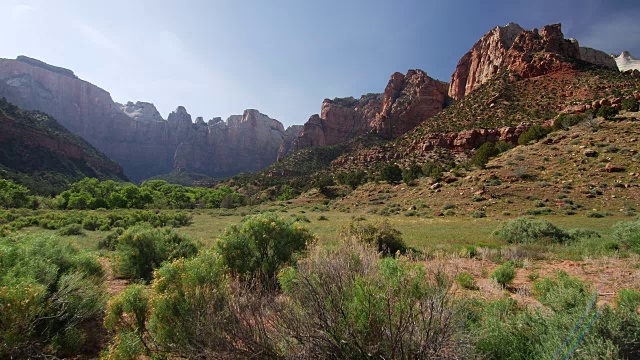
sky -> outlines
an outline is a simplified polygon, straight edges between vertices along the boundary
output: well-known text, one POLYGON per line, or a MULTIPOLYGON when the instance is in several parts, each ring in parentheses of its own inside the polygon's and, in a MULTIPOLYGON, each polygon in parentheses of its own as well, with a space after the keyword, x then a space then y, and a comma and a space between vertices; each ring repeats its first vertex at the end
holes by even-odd
POLYGON ((434 78, 448 82, 459 60, 479 38, 495 26, 515 22, 528 29, 537 28, 553 23, 561 23, 566 38, 575 37, 580 44, 613 53, 629 50, 636 58, 640 58, 640 0, 530 1, 443 1, 373 0, 351 1, 269 0, 183 1, 0 0, 2 11, 0 57, 9 58, 24 55, 72 70, 81 78, 109 91, 115 102, 144 101, 154 103, 164 118, 179 106, 185 106, 192 117, 203 116, 205 120, 242 113, 244 109, 257 109, 287 125, 303 124, 312 114, 319 113, 323 99, 383 92, 391 74, 421 68, 434 78))

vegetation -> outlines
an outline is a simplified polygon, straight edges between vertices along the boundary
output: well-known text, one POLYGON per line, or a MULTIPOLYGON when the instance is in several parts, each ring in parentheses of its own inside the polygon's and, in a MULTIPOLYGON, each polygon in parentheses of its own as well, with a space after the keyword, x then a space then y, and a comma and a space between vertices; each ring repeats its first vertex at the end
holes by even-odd
POLYGON ((513 244, 526 244, 541 243, 545 244, 558 243, 562 243, 567 241, 571 238, 569 234, 563 230, 557 227, 547 220, 522 217, 510 221, 498 228, 494 234, 500 239, 513 244))
POLYGON ((497 143, 488 141, 490 142, 486 142, 479 147, 471 159, 471 163, 483 169, 488 162, 490 158, 497 156, 513 147, 508 143, 502 141, 497 143))
POLYGON ((29 208, 34 206, 34 200, 29 191, 25 186, 19 185, 9 180, 0 179, 0 207, 5 209, 14 208, 29 208))
POLYGON ((539 125, 533 125, 519 136, 518 140, 518 144, 523 145, 528 145, 532 142, 537 141, 547 136, 553 129, 550 127, 546 127, 539 125))
POLYGON ((402 181, 402 169, 396 164, 388 164, 381 169, 380 174, 380 179, 390 184, 396 184, 402 181))
POLYGON ((364 243, 375 246, 383 255, 394 255, 397 253, 403 253, 407 250, 407 246, 402 239, 400 231, 394 228, 386 221, 372 223, 360 218, 355 218, 349 225, 342 229, 341 234, 342 237, 351 239, 355 241, 364 243))
POLYGON ((614 118, 618 113, 618 112, 615 107, 609 106, 602 106, 598 109, 597 114, 597 116, 601 117, 607 120, 610 120, 614 118))

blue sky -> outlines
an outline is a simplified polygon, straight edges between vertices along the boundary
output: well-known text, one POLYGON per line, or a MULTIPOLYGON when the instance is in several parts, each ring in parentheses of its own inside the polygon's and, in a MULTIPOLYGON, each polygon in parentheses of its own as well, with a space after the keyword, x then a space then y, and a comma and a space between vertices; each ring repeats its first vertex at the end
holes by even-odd
POLYGON ((240 113, 247 108, 255 108, 287 125, 302 124, 314 113, 319 113, 322 99, 349 96, 358 97, 367 92, 382 92, 392 72, 420 68, 436 79, 448 81, 459 59, 485 33, 495 26, 515 22, 526 28, 541 27, 546 24, 562 22, 565 37, 574 37, 584 46, 594 47, 610 53, 629 50, 640 59, 640 1, 530 1, 351 1, 259 0, 201 1, 118 1, 58 1, 0 0, 0 7, 5 15, 0 23, 1 38, 0 57, 13 58, 22 54, 73 70, 78 76, 110 92, 115 101, 146 101, 155 103, 164 118, 179 105, 185 106, 193 117, 202 116, 206 119, 240 113))

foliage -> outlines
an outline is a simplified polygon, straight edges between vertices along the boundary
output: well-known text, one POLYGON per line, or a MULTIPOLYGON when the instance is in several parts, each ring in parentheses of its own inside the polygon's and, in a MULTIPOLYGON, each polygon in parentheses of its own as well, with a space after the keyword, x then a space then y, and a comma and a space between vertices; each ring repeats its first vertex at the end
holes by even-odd
POLYGON ((80 235, 83 233, 82 230, 82 226, 78 224, 71 224, 66 226, 59 229, 58 231, 58 235, 65 236, 80 235))
POLYGON ((571 240, 570 234, 557 227, 547 220, 541 219, 537 219, 526 217, 520 217, 503 224, 494 232, 494 236, 511 244, 527 244, 538 243, 542 244, 563 243, 571 240))
POLYGON ((62 238, 34 236, 25 236, 0 238, 0 308, 0 357, 5 358, 26 357, 25 351, 30 347, 38 344, 49 345, 54 352, 63 355, 70 355, 79 350, 75 345, 79 346, 86 337, 84 324, 99 315, 104 305, 104 293, 102 289, 102 268, 95 258, 74 248, 62 238), (73 347, 66 346, 71 335, 75 335, 73 347))
POLYGON ((629 111, 636 112, 639 110, 639 104, 638 100, 634 97, 630 97, 625 99, 622 101, 622 109, 625 110, 629 111))
POLYGON ((265 213, 245 218, 241 224, 233 225, 226 229, 222 236, 215 245, 216 251, 220 254, 225 265, 229 267, 233 273, 241 275, 247 278, 256 277, 268 284, 273 282, 280 267, 293 259, 294 254, 305 249, 308 243, 313 242, 314 237, 309 231, 294 220, 290 221, 283 220, 273 213, 265 213))
POLYGON ((640 255, 640 220, 636 220, 634 221, 625 221, 616 223, 612 228, 612 238, 626 248, 640 255))
POLYGON ((402 169, 396 164, 389 164, 385 166, 380 170, 380 179, 390 184, 395 184, 399 183, 402 179, 402 169))
POLYGON ((538 141, 548 135, 553 129, 550 127, 546 127, 539 125, 533 125, 519 136, 518 140, 518 144, 523 145, 528 145, 532 142, 538 141))
POLYGON ((281 192, 280 194, 277 198, 278 201, 285 201, 290 200, 296 197, 296 193, 294 189, 289 185, 285 185, 281 188, 281 192))
POLYGON ((371 223, 360 218, 355 218, 346 227, 342 229, 340 234, 343 239, 352 239, 356 241, 372 245, 376 247, 378 251, 386 255, 394 255, 399 252, 404 253, 408 249, 402 238, 400 231, 392 227, 387 220, 371 223))
POLYGON ((295 268, 285 268, 279 275, 280 284, 288 299, 279 313, 278 325, 287 340, 289 358, 334 358, 338 359, 383 358, 393 359, 434 358, 446 353, 453 357, 465 357, 466 351, 460 308, 450 292, 451 281, 442 273, 428 271, 422 266, 412 264, 408 261, 389 258, 381 259, 376 251, 368 245, 348 240, 337 248, 313 247, 308 258, 301 260, 295 268))
POLYGON ((402 170, 402 181, 408 185, 413 185, 416 179, 420 178, 423 174, 422 169, 417 163, 413 162, 407 167, 408 168, 402 170))
POLYGON ((479 167, 480 168, 484 168, 490 159, 512 148, 512 145, 503 141, 497 143, 493 142, 486 142, 479 147, 471 159, 471 163, 479 167))
POLYGON ((553 130, 566 130, 575 125, 581 122, 593 117, 593 115, 577 114, 560 114, 554 121, 553 130))
POLYGON ((365 183, 367 179, 367 173, 361 170, 355 170, 357 171, 343 172, 336 174, 336 179, 338 183, 349 186, 354 190, 359 186, 365 183))
POLYGON ((137 226, 129 229, 119 236, 115 246, 116 254, 114 270, 120 277, 137 280, 138 279, 151 280, 153 274, 153 270, 160 266, 163 262, 183 258, 191 257, 196 255, 198 251, 197 244, 185 237, 169 229, 155 229, 142 226, 137 226))
POLYGON ((34 206, 34 200, 29 190, 24 186, 16 184, 9 180, 0 179, 0 208, 10 209, 11 208, 29 208, 34 206))
POLYGON ((108 350, 107 358, 118 359, 122 358, 133 359, 145 355, 149 357, 190 358, 227 358, 231 357, 262 358, 272 358, 274 351, 267 338, 263 317, 252 317, 261 311, 260 297, 252 296, 246 297, 247 293, 230 281, 227 271, 220 256, 212 252, 205 252, 191 259, 181 259, 166 264, 157 271, 154 281, 149 289, 139 285, 132 285, 109 302, 105 325, 116 332, 115 340, 108 350))
POLYGON ((423 165, 422 169, 422 173, 426 176, 428 176, 434 179, 438 179, 442 174, 446 170, 439 163, 433 162, 428 162, 423 165))
POLYGON ((618 110, 615 108, 611 106, 601 106, 598 110, 596 114, 597 114, 597 116, 601 117, 607 120, 611 120, 612 119, 618 114, 618 110))
POLYGON ((516 270, 515 265, 512 261, 507 261, 494 270, 494 271, 491 275, 491 279, 494 279, 499 285, 505 286, 511 283, 515 277, 516 270))
POLYGON ((477 289, 477 286, 474 277, 470 273, 466 272, 462 272, 455 277, 455 282, 461 287, 466 289, 473 290, 477 289))

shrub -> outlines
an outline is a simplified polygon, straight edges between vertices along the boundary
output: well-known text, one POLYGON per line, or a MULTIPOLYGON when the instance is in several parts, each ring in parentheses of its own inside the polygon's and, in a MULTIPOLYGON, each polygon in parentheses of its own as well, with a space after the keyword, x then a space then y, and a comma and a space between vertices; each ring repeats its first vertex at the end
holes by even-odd
POLYGON ((33 207, 34 199, 31 195, 30 191, 24 186, 16 184, 10 180, 0 179, 0 207, 7 209, 10 208, 26 208, 33 207))
POLYGON ((339 173, 336 175, 337 181, 341 184, 346 185, 350 187, 354 190, 359 186, 365 183, 367 179, 367 173, 361 170, 356 171, 339 173))
POLYGON ((527 145, 531 143, 539 140, 543 138, 549 134, 553 129, 549 127, 544 127, 540 125, 532 125, 529 129, 522 133, 518 139, 518 144, 523 145, 527 145))
POLYGON ((494 157, 500 154, 500 151, 496 148, 496 144, 493 142, 486 142, 480 146, 472 157, 470 162, 480 168, 484 168, 488 162, 490 158, 494 157))
POLYGON ((630 97, 625 99, 622 101, 622 109, 625 110, 629 111, 636 112, 639 110, 639 104, 638 100, 634 97, 630 97))
POLYGON ((610 106, 602 106, 598 109, 597 114, 597 116, 601 117, 607 120, 610 120, 614 118, 618 113, 618 112, 614 107, 610 106))
POLYGON ((152 278, 153 270, 160 266, 163 262, 181 258, 194 256, 198 251, 197 245, 189 239, 176 233, 169 229, 154 229, 141 226, 137 226, 126 230, 123 234, 118 237, 115 247, 116 250, 115 271, 120 277, 131 279, 140 279, 148 281, 152 278))
POLYGON ((104 325, 116 332, 115 340, 108 351, 108 358, 139 358, 145 356, 152 358, 274 358, 275 352, 270 344, 264 325, 265 321, 260 314, 268 303, 262 302, 259 296, 251 295, 239 288, 229 278, 221 257, 213 252, 204 252, 193 258, 177 260, 166 264, 159 269, 150 289, 137 285, 130 286, 110 301, 104 325))
POLYGON ((526 217, 522 217, 510 221, 502 225, 494 232, 494 236, 502 240, 512 244, 525 244, 540 243, 544 244, 559 243, 563 243, 571 239, 568 233, 552 224, 551 222, 543 219, 535 219, 526 217))
POLYGON ((104 305, 104 292, 102 288, 102 268, 95 258, 74 248, 61 237, 21 236, 0 238, 0 305, 0 358, 27 358, 26 349, 48 345, 53 351, 62 356, 70 356, 77 353, 81 348, 66 346, 80 345, 85 336, 86 323, 100 315, 104 305), (74 345, 68 341, 73 334, 75 339, 74 345))
POLYGON ((422 168, 414 162, 412 162, 406 169, 402 170, 402 179, 404 183, 408 185, 412 185, 415 184, 415 180, 419 178, 423 175, 422 172, 422 168))
POLYGON ((486 213, 487 212, 479 210, 481 211, 473 211, 471 215, 472 218, 484 218, 486 217, 486 213))
POLYGON ((456 283, 463 288, 471 290, 473 290, 477 289, 477 286, 474 277, 470 273, 466 272, 461 272, 463 273, 458 274, 455 279, 456 283))
POLYGON ((577 114, 573 115, 567 114, 560 114, 554 121, 553 130, 566 130, 575 125, 587 119, 587 116, 583 114, 577 114))
POLYGON ((407 249, 406 245, 402 239, 400 231, 394 228, 386 221, 371 223, 356 217, 351 223, 341 230, 340 236, 345 239, 352 239, 356 241, 369 244, 375 246, 377 250, 385 255, 395 255, 397 252, 404 253, 407 249))
POLYGON ((83 234, 81 225, 77 224, 71 224, 61 228, 56 232, 60 235, 65 236, 79 235, 83 234))
POLYGON ((501 285, 504 286, 511 283, 515 277, 516 269, 515 265, 512 261, 508 261, 498 267, 491 275, 491 279, 493 279, 501 285))
POLYGON ((435 179, 439 178, 445 170, 440 164, 433 162, 427 162, 422 168, 422 173, 426 176, 428 176, 435 179))
POLYGON ((402 179, 402 169, 398 165, 394 164, 388 164, 381 169, 380 174, 381 181, 385 181, 390 184, 395 184, 399 183, 402 179))
POLYGON ((640 254, 640 219, 635 221, 625 221, 616 223, 612 228, 612 238, 626 248, 636 253, 640 254))
POLYGON ((286 221, 271 213, 246 217, 240 225, 233 225, 226 229, 223 235, 215 245, 216 249, 221 256, 223 262, 236 274, 243 275, 246 279, 255 276, 268 283, 275 281, 275 276, 280 267, 293 259, 295 253, 304 250, 308 243, 314 241, 314 236, 305 228, 293 221, 286 221))
POLYGON ((389 258, 381 259, 374 249, 360 242, 348 241, 335 248, 330 249, 317 246, 311 250, 308 258, 299 261, 297 267, 282 269, 278 279, 287 298, 279 312, 278 325, 289 345, 287 355, 292 358, 322 358, 353 359, 376 358, 434 358, 443 354, 463 358, 468 355, 462 328, 463 322, 459 305, 449 291, 451 282, 444 274, 427 272, 421 265, 413 265, 408 261, 389 258))

